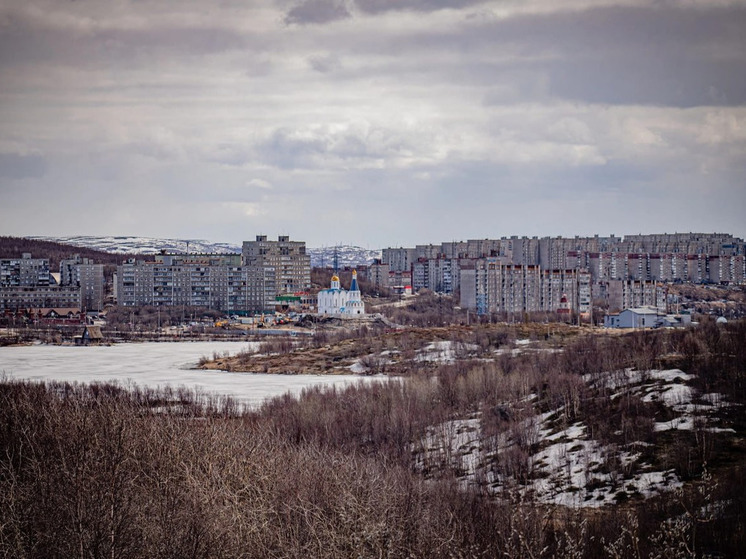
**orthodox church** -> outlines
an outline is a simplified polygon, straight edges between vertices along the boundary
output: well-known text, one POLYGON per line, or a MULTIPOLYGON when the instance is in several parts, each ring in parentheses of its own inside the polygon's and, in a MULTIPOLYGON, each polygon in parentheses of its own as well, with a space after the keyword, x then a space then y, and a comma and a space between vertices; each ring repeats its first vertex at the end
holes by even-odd
POLYGON ((352 279, 349 291, 340 287, 340 280, 336 272, 331 279, 331 285, 329 289, 324 289, 318 293, 317 306, 319 315, 344 316, 361 316, 365 314, 365 310, 357 280, 357 272, 353 270, 352 275, 352 279))

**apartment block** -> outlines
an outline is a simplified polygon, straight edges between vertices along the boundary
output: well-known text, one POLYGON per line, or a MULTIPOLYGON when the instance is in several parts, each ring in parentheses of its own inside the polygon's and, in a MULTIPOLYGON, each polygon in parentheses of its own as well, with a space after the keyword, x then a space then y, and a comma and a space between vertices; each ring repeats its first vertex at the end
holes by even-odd
POLYGON ((386 248, 382 250, 382 254, 381 263, 389 265, 391 271, 398 272, 411 272, 412 265, 416 259, 414 248, 398 248, 386 248))
POLYGON ((414 290, 425 289, 429 289, 436 292, 449 294, 458 291, 460 283, 460 260, 456 258, 450 258, 440 257, 438 258, 420 258, 413 264, 412 271, 412 286, 414 290))
POLYGON ((50 271, 48 259, 33 259, 29 253, 24 253, 21 258, 8 258, 0 259, 0 287, 17 287, 21 286, 32 287, 50 285, 50 271))
POLYGON ((475 259, 493 257, 504 256, 505 252, 508 248, 508 244, 498 239, 476 239, 466 241, 466 257, 470 259, 475 259))
POLYGON ((612 279, 599 282, 593 285, 594 299, 600 299, 607 303, 609 311, 617 312, 627 308, 643 306, 650 306, 665 310, 667 305, 667 290, 666 285, 655 281, 643 280, 624 280, 612 279))
POLYGON ((13 311, 36 308, 50 308, 81 309, 81 291, 79 287, 71 286, 66 287, 55 285, 42 285, 38 286, 13 286, 0 288, 0 311, 13 311))
POLYGON ((590 311, 592 298, 590 273, 587 269, 545 270, 535 265, 520 265, 509 263, 508 257, 479 259, 464 262, 460 270, 460 304, 462 308, 474 310, 479 314, 498 313, 557 312, 565 305, 574 312, 585 313, 590 311))
MULTIPOLYGON (((50 273, 49 263, 48 259, 36 259, 26 252, 21 258, 10 258, 0 259, 0 310, 16 311, 20 309, 41 308, 67 308, 97 310, 103 307, 98 305, 96 293, 93 292, 93 280, 89 269, 84 269, 82 275, 83 285, 88 288, 84 293, 79 282, 58 285, 50 273), (88 302, 82 299, 83 295, 89 297, 88 302), (88 307, 85 303, 92 303, 88 307)), ((103 289, 103 275, 101 275, 101 292, 103 289)))
POLYGON ((117 273, 117 288, 118 304, 124 306, 152 305, 157 306, 196 306, 214 309, 229 313, 255 312, 273 308, 276 295, 274 271, 236 265, 238 255, 220 256, 165 255, 153 262, 131 259, 119 266, 117 273))
POLYGON ((389 289, 390 287, 389 280, 391 272, 389 264, 384 263, 379 259, 373 262, 369 267, 367 280, 377 288, 389 289))
POLYGON ((103 310, 105 291, 104 268, 103 264, 96 264, 91 260, 76 255, 70 259, 60 260, 60 286, 76 286, 80 288, 81 294, 81 309, 89 311, 98 311, 103 310))
POLYGON ((265 235, 258 235, 255 241, 244 241, 242 251, 242 266, 253 270, 253 274, 264 277, 268 295, 271 291, 267 284, 270 280, 274 282, 271 297, 266 300, 264 304, 269 304, 278 295, 308 291, 311 285, 310 274, 310 257, 306 252, 305 242, 299 241, 291 241, 288 236, 279 236, 277 241, 269 241, 265 235))

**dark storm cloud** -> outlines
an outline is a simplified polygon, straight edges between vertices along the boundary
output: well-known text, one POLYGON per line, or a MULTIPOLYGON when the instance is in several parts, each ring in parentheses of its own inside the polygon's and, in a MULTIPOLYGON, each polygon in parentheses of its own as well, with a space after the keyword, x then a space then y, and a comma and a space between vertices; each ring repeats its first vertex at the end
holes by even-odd
POLYGON ((349 18, 351 15, 343 0, 304 0, 296 5, 288 11, 285 17, 285 23, 290 25, 321 24, 343 19, 349 18))
POLYGON ((48 165, 44 158, 38 155, 22 155, 10 153, 0 153, 0 177, 12 179, 39 178, 46 174, 48 165))

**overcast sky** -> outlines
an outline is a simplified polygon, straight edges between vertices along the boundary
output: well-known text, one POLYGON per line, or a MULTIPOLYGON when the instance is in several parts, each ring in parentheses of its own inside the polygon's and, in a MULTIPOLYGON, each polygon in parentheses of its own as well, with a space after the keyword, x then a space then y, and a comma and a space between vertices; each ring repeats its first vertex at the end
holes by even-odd
POLYGON ((0 235, 129 235, 190 238, 239 243, 258 234, 285 234, 314 246, 347 243, 371 248, 511 235, 557 235, 700 231, 746 234, 746 1, 694 0, 501 0, 489 3, 476 0, 106 0, 3 0, 0 4, 0 235))

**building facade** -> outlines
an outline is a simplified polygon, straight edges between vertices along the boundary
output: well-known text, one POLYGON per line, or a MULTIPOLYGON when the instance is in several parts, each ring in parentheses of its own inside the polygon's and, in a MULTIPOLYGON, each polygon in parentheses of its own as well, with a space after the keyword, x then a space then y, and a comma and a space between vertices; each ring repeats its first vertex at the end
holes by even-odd
POLYGON ((28 253, 24 253, 21 258, 6 258, 0 259, 0 287, 32 287, 50 285, 51 281, 49 263, 48 259, 35 259, 28 253))
POLYGON ((330 288, 322 290, 317 294, 317 313, 322 316, 359 317, 365 315, 365 310, 357 280, 357 272, 353 269, 351 283, 349 291, 340 287, 340 278, 336 274, 332 276, 330 288))
POLYGON ((81 309, 88 311, 100 311, 104 308, 105 289, 104 268, 103 264, 96 264, 91 260, 76 255, 72 258, 61 260, 60 265, 60 286, 76 286, 80 288, 81 309))
POLYGON ((621 280, 737 284, 743 284, 746 273, 743 262, 746 255, 746 244, 743 239, 720 233, 663 234, 599 237, 504 237, 500 239, 485 239, 445 242, 438 245, 418 245, 414 248, 384 248, 382 262, 390 264, 392 270, 412 270, 415 289, 428 281, 424 261, 441 259, 476 260, 484 258, 505 258, 508 263, 525 266, 537 265, 546 270, 589 269, 592 281, 621 280))
POLYGON ((277 241, 269 241, 265 235, 258 235, 254 241, 244 241, 242 251, 242 266, 246 268, 252 277, 262 277, 264 282, 264 306, 268 307, 272 305, 277 295, 284 295, 305 292, 311 288, 310 269, 310 255, 306 254, 305 242, 299 241, 291 241, 288 236, 279 236, 277 241))
POLYGON ((240 255, 160 255, 154 263, 132 258, 119 266, 117 272, 117 303, 123 306, 191 306, 204 307, 230 313, 258 312, 273 309, 276 297, 274 271, 240 266, 240 255))
MULTIPOLYGON (((25 309, 57 308, 99 310, 103 305, 103 272, 101 267, 101 282, 95 286, 100 286, 101 304, 99 305, 97 297, 93 290, 93 277, 87 268, 82 271, 83 285, 89 288, 84 292, 79 281, 66 283, 62 280, 59 285, 51 275, 48 259, 32 258, 31 254, 26 253, 20 258, 8 258, 0 259, 0 311, 17 311, 25 309), (87 301, 83 299, 84 294, 89 297, 87 301)), ((82 275, 74 266, 61 265, 61 268, 69 268, 68 275, 78 277, 82 275)))
POLYGON ((479 314, 506 313, 511 314, 531 312, 556 312, 563 308, 574 312, 584 314, 590 312, 592 298, 590 273, 585 269, 543 270, 540 266, 509 264, 498 258, 477 259, 461 268, 460 289, 460 306, 465 309, 474 310, 479 314))

